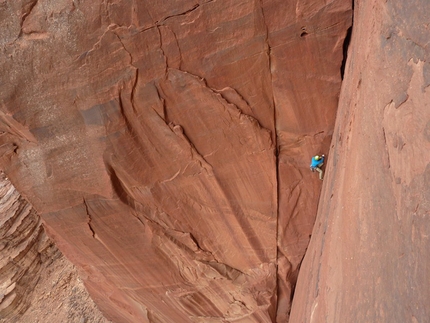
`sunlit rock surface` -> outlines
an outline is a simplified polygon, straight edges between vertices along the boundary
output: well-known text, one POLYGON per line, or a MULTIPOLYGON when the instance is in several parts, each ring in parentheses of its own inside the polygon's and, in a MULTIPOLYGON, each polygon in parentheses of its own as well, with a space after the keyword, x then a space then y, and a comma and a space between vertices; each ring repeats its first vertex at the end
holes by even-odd
POLYGON ((306 249, 314 222, 321 183, 308 168, 311 155, 329 150, 340 88, 344 38, 352 21, 351 1, 188 1, 162 3, 150 1, 39 1, 2 1, 0 14, 1 36, 0 140, 2 157, 0 164, 17 188, 35 207, 60 250, 79 268, 91 295, 108 318, 120 322, 269 322, 287 320, 299 265, 306 249))

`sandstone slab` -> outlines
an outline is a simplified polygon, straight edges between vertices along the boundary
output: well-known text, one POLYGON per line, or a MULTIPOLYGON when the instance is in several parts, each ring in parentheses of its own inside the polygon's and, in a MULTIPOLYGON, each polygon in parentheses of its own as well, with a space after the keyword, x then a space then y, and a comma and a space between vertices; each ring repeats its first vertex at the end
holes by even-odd
POLYGON ((120 322, 269 322, 287 319, 299 264, 304 254, 314 219, 320 183, 307 169, 312 153, 327 149, 331 136, 341 79, 342 44, 351 21, 350 1, 248 1, 191 1, 156 3, 148 1, 31 1, 3 2, 2 41, 0 64, 2 75, 0 124, 2 157, 0 163, 18 189, 34 206, 59 248, 84 274, 84 280, 92 296, 108 318, 120 322))
POLYGON ((430 118, 429 97, 429 73, 428 16, 429 4, 425 1, 410 2, 369 0, 355 2, 354 26, 333 140, 316 223, 310 245, 302 265, 291 314, 291 322, 426 322, 429 316, 428 302, 430 295, 428 286, 429 268, 428 239, 430 235, 430 182, 430 143, 428 134, 430 118))

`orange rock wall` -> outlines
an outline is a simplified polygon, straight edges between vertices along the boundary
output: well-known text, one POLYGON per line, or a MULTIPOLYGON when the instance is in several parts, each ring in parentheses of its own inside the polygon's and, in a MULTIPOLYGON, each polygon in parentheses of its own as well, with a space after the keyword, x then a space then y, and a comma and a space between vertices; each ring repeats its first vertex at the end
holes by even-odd
POLYGON ((430 272, 428 246, 430 231, 430 129, 428 17, 430 6, 426 0, 413 2, 368 0, 357 1, 354 10, 354 25, 337 118, 317 219, 311 241, 301 268, 292 309, 290 322, 426 322, 429 317, 430 290, 427 283, 430 272))
POLYGON ((75 1, 24 0, 2 2, 0 67, 2 74, 0 125, 2 158, 0 164, 21 193, 33 204, 59 248, 85 274, 85 283, 94 299, 110 320, 122 322, 269 322, 286 320, 300 262, 306 249, 314 220, 321 182, 307 169, 312 154, 327 151, 331 138, 341 80, 342 46, 352 16, 350 0, 331 1, 188 1, 159 3, 148 1, 75 1))

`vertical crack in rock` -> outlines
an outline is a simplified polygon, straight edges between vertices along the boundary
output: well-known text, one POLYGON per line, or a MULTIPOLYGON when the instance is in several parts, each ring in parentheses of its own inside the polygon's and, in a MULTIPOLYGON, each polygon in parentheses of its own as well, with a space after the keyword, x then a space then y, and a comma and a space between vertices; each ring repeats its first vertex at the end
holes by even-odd
POLYGON ((384 143, 387 159, 387 164, 389 170, 391 167, 390 156, 388 147, 387 142, 386 132, 384 127, 382 127, 382 130, 384 143))
MULTIPOLYGON (((266 52, 268 56, 268 68, 270 75, 271 82, 272 96, 272 105, 274 109, 274 111, 276 111, 275 106, 275 102, 273 90, 273 84, 272 63, 272 49, 270 45, 269 38, 269 28, 266 22, 266 19, 264 11, 263 0, 256 0, 259 1, 261 16, 263 23, 265 27, 265 36, 266 52)), ((274 124, 276 128, 276 116, 275 112, 273 117, 275 122, 274 124)))
POLYGON ((164 77, 166 80, 167 76, 169 67, 168 58, 163 48, 163 43, 162 34, 160 30, 160 26, 158 25, 156 25, 156 28, 158 32, 159 38, 159 48, 162 54, 165 64, 165 73, 164 77))
POLYGON ((344 75, 348 53, 348 49, 350 44, 352 33, 352 25, 347 31, 346 36, 343 43, 343 57, 340 69, 341 78, 342 80, 344 79, 344 75))
POLYGON ((88 205, 84 197, 83 201, 88 218, 87 224, 88 226, 90 231, 91 231, 93 239, 94 238, 96 238, 95 232, 93 228, 91 223, 92 221, 91 215, 90 214, 88 205))
POLYGON ((127 49, 120 36, 114 31, 113 32, 117 38, 119 42, 122 46, 125 51, 129 56, 130 60, 129 64, 135 68, 136 68, 134 64, 133 59, 131 52, 127 49))
POLYGON ((344 40, 342 49, 343 53, 343 57, 340 69, 341 79, 343 82, 348 53, 349 46, 351 41, 352 33, 354 22, 354 0, 351 0, 351 8, 352 12, 351 17, 351 25, 348 29, 344 40))
POLYGON ((134 82, 133 82, 131 91, 130 98, 134 112, 135 112, 136 116, 138 115, 138 111, 137 111, 134 103, 135 101, 135 96, 137 89, 137 87, 139 79, 139 69, 136 68, 135 71, 134 82))
POLYGON ((164 115, 160 115, 158 111, 154 108, 152 106, 152 109, 167 125, 168 123, 166 119, 166 101, 161 94, 158 85, 154 83, 154 87, 156 91, 158 98, 162 105, 162 114, 164 115))
MULTIPOLYGON (((339 41, 341 41, 343 37, 343 42, 338 45, 342 44, 341 61, 337 59, 335 60, 340 63, 340 78, 342 82, 343 80, 348 57, 349 46, 353 30, 353 25, 354 1, 351 1, 352 17, 350 16, 351 25, 345 25, 340 22, 337 22, 326 27, 318 30, 318 33, 327 32, 331 29, 337 28, 338 32, 339 41)), ((327 233, 330 224, 326 216, 318 223, 314 223, 312 232, 318 232, 319 239, 318 242, 318 248, 314 252, 314 257, 321 259, 325 253, 327 233)), ((314 284, 309 290, 312 299, 317 299, 314 304, 318 304, 317 300, 320 294, 323 294, 324 290, 320 286, 321 277, 324 272, 324 265, 317 263, 314 269, 314 274, 312 275, 314 284)), ((313 30, 302 27, 300 37, 318 36, 313 30)), ((293 304, 293 299, 296 299, 296 286, 293 286, 291 296, 291 304, 293 304)), ((319 205, 320 196, 323 196, 323 192, 321 191, 314 197, 319 205)), ((300 271, 304 257, 308 252, 308 245, 298 267, 300 271)), ((320 132, 316 132, 313 136, 324 135, 325 131, 321 130, 320 132)), ((320 205, 316 210, 318 213, 321 212, 320 205)), ((295 306, 301 306, 301 305, 298 300, 294 302, 299 304, 295 306)), ((350 126, 354 118, 352 115, 350 126)), ((337 75, 332 77, 338 79, 337 75)), ((297 296, 299 300, 301 295, 297 296)), ((299 274, 306 276, 306 272, 305 274, 299 274)), ((329 132, 327 136, 331 133, 329 132)))
MULTIPOLYGON (((137 115, 137 111, 134 104, 135 93, 136 93, 139 76, 139 70, 134 63, 134 61, 132 53, 128 50, 123 41, 121 37, 114 30, 114 33, 121 45, 124 50, 128 55, 130 60, 129 63, 135 74, 131 89, 130 99, 134 113, 137 115)), ((120 104, 122 107, 121 94, 122 93, 119 93, 120 100, 120 104)))
MULTIPOLYGON (((261 16, 265 29, 265 40, 266 50, 268 62, 268 70, 270 74, 270 82, 272 102, 271 101, 273 112, 273 120, 274 132, 273 139, 275 159, 276 183, 275 193, 276 195, 276 235, 275 239, 277 245, 278 244, 279 226, 278 228, 279 214, 279 188, 280 190, 279 181, 279 154, 277 126, 276 113, 276 108, 273 87, 272 60, 272 49, 270 45, 269 38, 269 28, 266 21, 266 17, 264 11, 264 5, 263 0, 258 0, 261 14, 261 16)), ((273 298, 275 298, 274 304, 273 315, 272 320, 274 321, 277 314, 278 290, 279 288, 278 283, 278 279, 276 278, 275 288, 273 292, 273 298)), ((280 248, 276 247, 277 252, 276 261, 276 276, 278 276, 279 264, 279 249, 280 248)))
MULTIPOLYGON (((134 63, 134 61, 132 53, 128 50, 120 36, 117 32, 113 31, 119 42, 124 50, 128 55, 130 60, 129 63, 130 67, 133 69, 135 74, 131 89, 131 93, 130 98, 135 114, 137 115, 137 112, 133 104, 136 91, 139 77, 139 70, 134 63)), ((119 98, 121 95, 121 93, 119 93, 119 98)), ((122 105, 122 102, 119 103, 122 105)))

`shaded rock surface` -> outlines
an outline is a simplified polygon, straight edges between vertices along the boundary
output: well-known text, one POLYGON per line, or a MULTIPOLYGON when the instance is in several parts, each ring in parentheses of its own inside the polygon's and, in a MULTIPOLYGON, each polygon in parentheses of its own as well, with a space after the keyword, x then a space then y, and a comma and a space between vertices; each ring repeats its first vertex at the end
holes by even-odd
POLYGON ((428 247, 430 234, 430 169, 429 18, 430 3, 426 1, 389 1, 368 0, 357 1, 354 11, 354 26, 333 140, 316 223, 310 245, 301 268, 291 314, 291 322, 426 322, 430 316, 428 304, 430 297, 428 282, 430 272, 428 247))
POLYGON ((1 239, 0 274, 0 322, 18 322, 22 323, 53 322, 93 322, 104 323, 108 322, 98 310, 78 276, 77 271, 71 263, 66 260, 46 235, 41 224, 41 220, 29 203, 24 200, 2 173, 0 180, 0 235, 1 239))
POLYGON ((10 317, 23 312, 28 308, 30 301, 29 297, 32 291, 35 287, 39 278, 43 264, 49 259, 42 259, 50 247, 50 242, 44 233, 41 221, 34 210, 29 203, 25 201, 5 177, 4 174, 1 174, 0 185, 0 239, 1 243, 0 247, 1 251, 0 266, 0 319, 10 317))
POLYGON ((2 157, 0 163, 19 190, 35 207, 59 248, 81 271, 90 293, 103 312, 113 321, 123 322, 267 322, 287 320, 299 265, 306 249, 314 221, 321 182, 308 169, 311 154, 327 150, 332 134, 340 86, 343 42, 351 20, 351 2, 343 0, 329 1, 190 1, 156 3, 149 1, 77 1, 2 1, 1 36, 0 140, 2 157))

